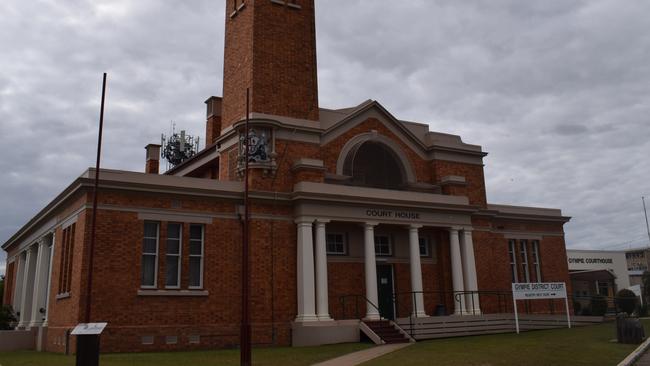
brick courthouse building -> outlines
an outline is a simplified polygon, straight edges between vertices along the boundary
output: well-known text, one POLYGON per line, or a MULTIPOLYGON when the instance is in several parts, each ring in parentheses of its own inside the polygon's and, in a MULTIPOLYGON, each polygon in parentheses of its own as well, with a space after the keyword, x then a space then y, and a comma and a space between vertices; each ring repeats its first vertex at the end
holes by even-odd
MULTIPOLYGON (((142 351, 237 346, 240 315, 240 275, 243 192, 241 146, 247 87, 251 92, 251 175, 251 308, 254 343, 283 345, 340 342, 359 330, 359 318, 430 316, 437 314, 495 313, 503 310, 495 297, 466 291, 509 291, 511 281, 569 282, 563 228, 568 219, 559 210, 489 204, 487 200, 483 166, 486 155, 479 146, 464 143, 459 136, 429 131, 427 125, 399 120, 374 100, 348 108, 332 110, 318 107, 314 1, 227 0, 223 98, 212 97, 207 100, 206 149, 164 174, 158 174, 159 145, 147 145, 146 173, 111 170, 101 170, 91 309, 92 320, 109 322, 102 339, 103 351, 142 351), (376 306, 366 306, 363 297, 376 306)), ((44 350, 62 352, 74 341, 66 332, 85 319, 92 195, 94 169, 88 169, 1 247, 8 253, 5 301, 19 313, 19 328, 36 328, 44 350)), ((532 309, 537 312, 549 311, 545 302, 532 309)))

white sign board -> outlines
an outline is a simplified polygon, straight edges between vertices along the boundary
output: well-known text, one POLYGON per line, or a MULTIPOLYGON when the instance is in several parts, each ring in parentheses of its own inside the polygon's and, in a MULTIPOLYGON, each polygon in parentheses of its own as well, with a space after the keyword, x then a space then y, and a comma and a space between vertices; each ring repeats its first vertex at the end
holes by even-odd
POLYGON ((105 323, 81 323, 76 326, 71 333, 71 335, 98 335, 102 333, 104 329, 108 324, 104 322, 105 323))
POLYGON ((519 322, 517 304, 517 300, 532 300, 555 299, 565 299, 565 303, 567 318, 568 328, 571 328, 570 316, 568 302, 566 287, 566 283, 513 283, 512 288, 516 330, 519 334, 519 322))
POLYGON ((565 298, 567 297, 566 287, 565 283, 512 283, 513 298, 516 300, 552 299, 565 298))

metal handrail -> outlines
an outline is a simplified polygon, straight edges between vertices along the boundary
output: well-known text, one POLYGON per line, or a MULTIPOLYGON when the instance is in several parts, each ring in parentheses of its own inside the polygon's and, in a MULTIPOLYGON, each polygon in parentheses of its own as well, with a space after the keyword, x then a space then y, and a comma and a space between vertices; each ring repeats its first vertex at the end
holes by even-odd
MULTIPOLYGON (((408 333, 415 339, 414 330, 415 314, 418 314, 418 303, 416 297, 417 294, 438 296, 439 304, 446 305, 449 298, 457 305, 460 315, 477 315, 476 310, 475 302, 477 298, 488 297, 496 298, 496 304, 492 301, 491 306, 487 307, 482 306, 482 313, 486 313, 486 310, 490 308, 494 310, 494 305, 496 305, 496 312, 490 310, 489 313, 509 313, 513 312, 512 292, 504 290, 482 290, 480 291, 413 291, 392 293, 392 298, 395 309, 395 314, 398 318, 400 314, 400 301, 406 296, 410 296, 412 309, 409 310, 409 326, 408 333), (471 301, 471 310, 467 310, 468 301, 471 301)), ((363 315, 360 312, 359 305, 362 301, 376 310, 381 315, 379 307, 370 301, 365 296, 358 294, 350 294, 339 296, 339 301, 342 308, 342 314, 343 318, 347 318, 347 309, 350 303, 350 299, 354 299, 355 315, 357 319, 362 319, 363 315)), ((595 298, 603 297, 607 300, 608 304, 614 304, 608 310, 620 311, 619 302, 622 299, 614 296, 568 296, 572 303, 579 301, 592 300, 595 298)), ((556 314, 556 310, 559 310, 558 314, 565 314, 564 306, 556 308, 555 299, 548 299, 548 311, 552 314, 556 314)), ((524 300, 520 305, 521 313, 526 314, 530 314, 535 309, 532 305, 530 300, 524 300)), ((480 301, 483 305, 487 302, 480 301)))
POLYGON ((357 319, 363 319, 363 317, 359 316, 359 299, 364 300, 366 304, 368 304, 378 311, 376 312, 381 315, 381 313, 378 306, 373 303, 364 296, 357 294, 351 294, 339 296, 339 301, 342 307, 342 313, 344 320, 346 317, 346 298, 355 298, 355 315, 357 319))
POLYGON ((413 331, 414 325, 414 314, 418 314, 418 307, 416 298, 416 294, 429 295, 433 294, 438 296, 441 304, 445 303, 445 297, 450 295, 455 303, 458 303, 458 308, 460 311, 460 315, 476 315, 475 297, 486 296, 496 296, 499 312, 504 305, 505 312, 508 312, 508 297, 512 298, 512 292, 495 290, 489 290, 487 291, 419 291, 399 292, 393 294, 393 300, 398 314, 399 312, 399 298, 405 295, 410 295, 411 299, 412 311, 409 311, 409 335, 415 339, 417 338, 413 331), (471 300, 471 312, 465 309, 468 295, 471 300))

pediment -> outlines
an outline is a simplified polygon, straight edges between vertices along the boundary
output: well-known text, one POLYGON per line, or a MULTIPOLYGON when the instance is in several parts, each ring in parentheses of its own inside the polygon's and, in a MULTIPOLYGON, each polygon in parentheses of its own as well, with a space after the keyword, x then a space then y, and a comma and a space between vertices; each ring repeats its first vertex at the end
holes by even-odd
MULTIPOLYGON (((369 100, 354 108, 346 110, 347 114, 339 120, 333 121, 327 126, 322 126, 325 128, 321 138, 321 144, 325 145, 359 125, 370 119, 375 119, 381 123, 398 138, 424 159, 426 160, 428 147, 416 134, 406 127, 404 123, 396 118, 377 101, 369 100)), ((422 131, 424 136, 429 130, 426 125, 417 125, 422 131)))

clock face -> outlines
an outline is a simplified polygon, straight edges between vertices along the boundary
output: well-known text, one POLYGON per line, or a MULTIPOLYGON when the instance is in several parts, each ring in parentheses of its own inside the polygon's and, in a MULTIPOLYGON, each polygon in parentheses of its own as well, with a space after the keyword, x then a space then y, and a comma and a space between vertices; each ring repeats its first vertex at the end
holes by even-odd
POLYGON ((248 145, 248 160, 250 162, 265 162, 269 160, 268 147, 268 131, 261 129, 250 129, 248 136, 248 144, 243 134, 240 137, 241 154, 244 155, 246 146, 248 145))

